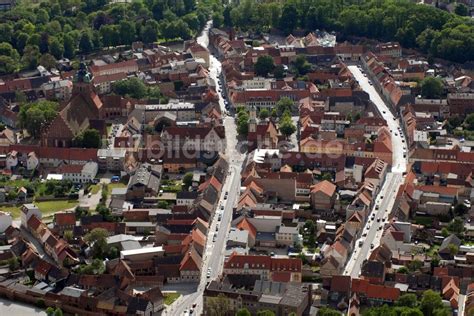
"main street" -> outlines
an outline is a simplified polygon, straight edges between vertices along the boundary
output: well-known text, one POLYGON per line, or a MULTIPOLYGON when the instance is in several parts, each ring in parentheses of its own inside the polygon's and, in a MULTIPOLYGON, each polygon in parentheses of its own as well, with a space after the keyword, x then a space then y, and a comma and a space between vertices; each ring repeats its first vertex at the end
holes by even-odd
POLYGON ((400 121, 393 115, 388 106, 370 83, 370 79, 365 76, 361 69, 356 66, 348 66, 350 70, 362 89, 369 94, 371 100, 375 105, 382 116, 387 122, 388 127, 391 131, 392 149, 393 152, 391 172, 387 173, 385 181, 376 198, 375 204, 369 215, 368 219, 363 230, 362 237, 356 241, 355 248, 345 267, 344 275, 349 275, 352 277, 358 277, 360 272, 363 261, 369 257, 372 250, 376 248, 380 243, 383 231, 383 227, 386 222, 395 202, 397 191, 399 187, 403 182, 403 178, 402 174, 406 171, 407 164, 406 141, 401 130, 400 121))
MULTIPOLYGON (((194 314, 198 315, 202 313, 203 303, 203 292, 207 282, 219 276, 222 270, 225 257, 225 249, 232 218, 233 207, 238 199, 240 186, 240 177, 242 166, 245 156, 238 150, 237 133, 237 129, 233 117, 229 116, 224 116, 224 124, 226 135, 226 143, 225 156, 229 163, 229 173, 224 184, 216 212, 209 228, 206 247, 201 270, 201 278, 198 286, 196 292, 184 296, 171 306, 167 310, 168 315, 182 315, 187 311, 195 304, 194 314), (207 278, 208 267, 211 277, 207 278), (219 215, 221 215, 221 220, 219 221, 219 215)), ((219 77, 221 70, 221 64, 217 58, 211 55, 209 68, 211 77, 217 85, 219 81, 219 77)), ((197 38, 197 42, 204 47, 208 47, 209 43, 209 30, 212 24, 208 22, 201 35, 197 38)), ((224 98, 219 93, 219 103, 222 113, 225 113, 224 98)))

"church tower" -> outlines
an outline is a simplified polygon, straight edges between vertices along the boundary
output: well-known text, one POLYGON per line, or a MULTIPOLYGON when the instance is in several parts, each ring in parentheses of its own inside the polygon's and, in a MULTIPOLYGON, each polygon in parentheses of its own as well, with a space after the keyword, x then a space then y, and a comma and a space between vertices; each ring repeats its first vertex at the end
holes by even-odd
POLYGON ((256 132, 257 122, 257 117, 256 108, 255 106, 251 106, 249 112, 249 133, 254 133, 256 132))
POLYGON ((88 94, 94 92, 92 81, 92 76, 87 69, 87 66, 83 63, 81 61, 80 67, 76 73, 76 74, 73 81, 73 95, 80 94, 88 94))

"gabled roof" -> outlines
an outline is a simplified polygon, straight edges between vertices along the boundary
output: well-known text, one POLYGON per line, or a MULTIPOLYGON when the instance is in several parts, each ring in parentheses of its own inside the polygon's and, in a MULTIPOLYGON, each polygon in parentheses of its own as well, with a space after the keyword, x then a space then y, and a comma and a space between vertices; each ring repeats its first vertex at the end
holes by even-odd
POLYGON ((338 292, 349 292, 351 288, 351 278, 350 276, 338 275, 334 275, 331 280, 331 288, 330 286, 331 291, 338 292))
POLYGON ((321 192, 326 195, 330 197, 332 197, 334 194, 336 190, 336 186, 332 183, 326 180, 325 180, 313 185, 311 191, 312 193, 321 192))
POLYGON ((257 238, 256 237, 257 232, 255 227, 244 217, 241 222, 236 225, 237 228, 241 230, 245 230, 249 232, 249 233, 253 238, 257 238))
POLYGON ((69 225, 67 226, 72 225, 72 226, 76 224, 76 220, 75 213, 73 212, 62 212, 58 213, 55 213, 54 216, 56 225, 60 226, 69 225))

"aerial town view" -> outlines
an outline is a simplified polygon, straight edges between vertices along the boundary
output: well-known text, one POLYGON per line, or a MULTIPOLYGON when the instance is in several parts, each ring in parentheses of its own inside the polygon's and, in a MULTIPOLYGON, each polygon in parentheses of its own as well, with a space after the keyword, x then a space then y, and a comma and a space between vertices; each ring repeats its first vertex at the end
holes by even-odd
POLYGON ((0 0, 0 316, 61 315, 269 316, 474 316, 474 0, 0 0))

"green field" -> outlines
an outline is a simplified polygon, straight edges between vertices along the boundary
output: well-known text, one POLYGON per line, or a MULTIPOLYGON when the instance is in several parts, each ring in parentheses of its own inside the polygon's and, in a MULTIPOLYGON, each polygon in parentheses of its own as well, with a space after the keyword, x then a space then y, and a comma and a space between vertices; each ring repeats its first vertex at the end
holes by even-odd
MULTIPOLYGON (((74 200, 63 200, 59 201, 54 201, 34 202, 34 204, 38 206, 42 213, 45 217, 50 216, 57 212, 69 209, 74 208, 78 205, 78 201, 74 200)), ((16 219, 20 218, 20 212, 21 204, 16 206, 4 206, 0 207, 0 211, 7 212, 11 213, 12 217, 16 219)))
POLYGON ((175 301, 182 295, 178 293, 164 293, 164 304, 166 305, 170 305, 175 301))

